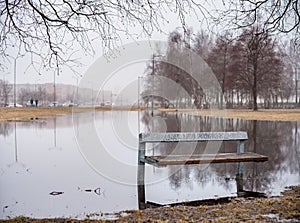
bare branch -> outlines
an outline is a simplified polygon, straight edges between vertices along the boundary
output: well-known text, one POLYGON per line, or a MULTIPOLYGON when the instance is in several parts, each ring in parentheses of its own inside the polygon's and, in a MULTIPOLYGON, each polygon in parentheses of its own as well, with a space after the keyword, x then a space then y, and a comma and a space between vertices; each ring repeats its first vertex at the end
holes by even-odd
POLYGON ((165 32, 161 25, 169 22, 165 16, 168 13, 176 14, 181 22, 184 29, 186 29, 185 18, 186 14, 193 14, 196 18, 200 12, 203 16, 207 12, 202 5, 192 0, 174 1, 147 0, 137 1, 85 0, 35 0, 16 0, 12 1, 6 0, 0 1, 0 50, 2 59, 5 57, 7 49, 18 45, 22 47, 23 53, 27 53, 32 54, 32 66, 36 66, 35 60, 38 56, 42 62, 39 67, 56 67, 56 63, 63 64, 74 63, 76 59, 69 57, 75 49, 81 49, 85 54, 94 55, 93 41, 100 39, 104 51, 108 56, 112 49, 122 41, 121 36, 124 34, 133 39, 141 37, 149 37, 155 32, 165 32), (138 32, 132 33, 131 27, 138 32))
POLYGON ((293 32, 298 35, 300 34, 300 30, 299 26, 300 22, 299 6, 300 4, 299 0, 260 0, 262 1, 244 0, 235 1, 229 0, 231 1, 224 1, 223 3, 227 8, 222 10, 217 11, 216 20, 221 17, 222 17, 225 23, 226 21, 231 28, 233 23, 236 26, 233 28, 242 28, 249 27, 255 25, 263 26, 263 30, 270 32, 275 32, 288 33, 293 32))

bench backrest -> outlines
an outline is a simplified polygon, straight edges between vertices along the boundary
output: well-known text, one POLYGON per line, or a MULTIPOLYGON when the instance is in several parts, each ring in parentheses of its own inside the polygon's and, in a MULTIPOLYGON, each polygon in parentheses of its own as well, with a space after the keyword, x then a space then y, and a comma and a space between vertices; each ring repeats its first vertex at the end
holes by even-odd
POLYGON ((165 142, 182 142, 203 141, 243 141, 248 139, 248 137, 247 132, 241 131, 237 131, 239 132, 178 132, 156 133, 143 133, 139 134, 139 139, 140 143, 144 143, 165 142))

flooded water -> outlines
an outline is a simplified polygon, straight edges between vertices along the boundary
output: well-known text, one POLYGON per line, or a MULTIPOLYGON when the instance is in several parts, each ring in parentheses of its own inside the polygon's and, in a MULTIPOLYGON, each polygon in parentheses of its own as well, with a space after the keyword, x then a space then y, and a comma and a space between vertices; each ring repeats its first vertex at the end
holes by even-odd
MULTIPOLYGON (((154 120, 148 113, 140 114, 141 123, 138 122, 138 112, 108 112, 84 113, 78 114, 74 117, 67 115, 40 119, 35 122, 0 123, 0 218, 3 219, 21 215, 32 217, 83 217, 90 213, 110 213, 118 211, 138 208, 138 190, 136 185, 138 152, 138 132, 157 131, 210 131, 215 130, 238 131, 247 131, 249 139, 245 145, 245 150, 269 156, 268 162, 258 163, 244 163, 243 181, 245 190, 264 192, 273 195, 278 195, 286 186, 300 184, 300 122, 249 121, 236 119, 223 119, 204 117, 199 117, 183 114, 158 114, 154 120), (88 137, 94 135, 99 138, 96 143, 88 137), (95 134, 90 130, 89 125, 94 126, 95 134)), ((146 165, 145 186, 146 200, 162 204, 219 197, 236 196, 237 192, 236 178, 236 164, 225 164, 199 165, 171 166, 160 168, 146 165)), ((169 154, 178 144, 152 144, 147 149, 148 154, 169 154)), ((232 142, 226 142, 221 145, 219 152, 235 152, 237 146, 232 142)), ((194 153, 202 153, 206 145, 199 144, 194 148, 186 144, 179 147, 186 151, 192 148, 194 153)))

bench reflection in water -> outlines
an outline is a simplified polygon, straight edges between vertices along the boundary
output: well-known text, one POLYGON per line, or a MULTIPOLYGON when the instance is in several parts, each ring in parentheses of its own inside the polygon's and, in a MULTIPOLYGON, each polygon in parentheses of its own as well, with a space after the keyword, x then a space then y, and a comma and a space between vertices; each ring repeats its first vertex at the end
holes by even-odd
POLYGON ((145 163, 157 167, 164 167, 170 165, 193 165, 200 164, 223 163, 236 163, 236 173, 237 195, 240 196, 256 196, 260 194, 255 192, 247 191, 243 190, 243 162, 263 162, 268 160, 268 157, 266 156, 251 152, 245 152, 245 148, 244 143, 248 138, 247 132, 181 132, 159 133, 141 133, 139 136, 138 167, 137 181, 138 191, 139 209, 144 209, 152 205, 160 206, 152 202, 147 202, 145 194, 145 163), (214 144, 206 145, 211 153, 195 154, 176 154, 176 152, 169 155, 164 155, 148 156, 146 153, 146 143, 159 143, 182 142, 199 142, 203 141, 210 143, 216 142, 214 144), (220 145, 223 141, 237 141, 237 146, 236 153, 218 153, 220 145))

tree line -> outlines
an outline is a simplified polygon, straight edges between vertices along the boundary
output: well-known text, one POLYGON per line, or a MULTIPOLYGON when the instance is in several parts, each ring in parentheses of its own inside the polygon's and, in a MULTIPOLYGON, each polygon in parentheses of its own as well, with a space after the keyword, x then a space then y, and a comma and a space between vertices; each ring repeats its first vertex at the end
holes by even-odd
MULTIPOLYGON (((48 105, 48 103, 53 102, 54 98, 54 94, 52 89, 48 89, 45 85, 41 84, 29 84, 27 85, 22 85, 24 86, 17 85, 16 96, 16 103, 23 105, 25 105, 28 101, 33 100, 38 100, 39 105, 48 105)), ((6 80, 1 80, 0 78, 0 106, 5 106, 13 102, 14 94, 14 85, 6 80)), ((73 87, 73 91, 68 94, 62 94, 61 92, 57 92, 55 96, 57 100, 62 102, 65 101, 73 101, 74 99, 74 91, 75 87, 73 87)))
MULTIPOLYGON (((24 87, 20 89, 17 90, 16 99, 16 103, 18 103, 22 105, 27 103, 30 99, 37 100, 39 100, 41 104, 44 102, 51 101, 54 95, 46 91, 43 87, 39 85, 39 86, 34 89, 33 89, 29 87, 24 87)), ((4 106, 8 105, 9 103, 13 101, 13 84, 10 83, 6 80, 1 80, 0 78, 0 106, 1 104, 4 106)))
MULTIPOLYGON (((260 107, 267 108, 276 107, 293 106, 299 103, 296 86, 297 82, 296 79, 300 58, 300 54, 293 40, 286 40, 282 46, 275 36, 258 26, 243 28, 238 36, 228 31, 222 35, 212 36, 202 31, 193 35, 190 29, 182 34, 177 30, 169 34, 168 43, 168 48, 163 57, 167 58, 177 56, 178 52, 184 54, 187 48, 200 55, 203 59, 211 68, 219 83, 222 93, 213 97, 208 97, 211 92, 201 88, 197 82, 186 72, 177 67, 159 60, 155 60, 148 66, 147 71, 149 79, 153 73, 153 69, 155 75, 168 78, 179 84, 188 94, 173 93, 173 101, 176 107, 187 107, 193 104, 197 107, 209 107, 214 99, 219 107, 233 108, 233 107, 258 109, 260 107)), ((155 91, 166 91, 166 89, 160 89, 159 81, 156 81, 155 91)), ((147 84, 146 91, 152 88, 151 84, 147 84)), ((187 57, 184 63, 191 63, 187 57)))

